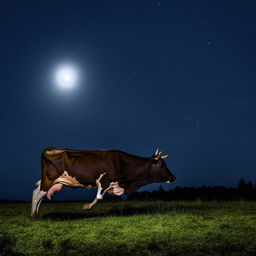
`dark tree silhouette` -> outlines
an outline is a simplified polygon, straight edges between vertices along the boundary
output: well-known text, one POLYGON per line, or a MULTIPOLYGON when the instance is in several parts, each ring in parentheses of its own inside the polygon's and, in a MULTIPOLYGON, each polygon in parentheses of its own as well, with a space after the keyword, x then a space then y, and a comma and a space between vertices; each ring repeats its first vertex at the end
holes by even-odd
POLYGON ((238 189, 242 190, 246 189, 246 184, 244 180, 244 179, 241 178, 238 184, 238 189))
POLYGON ((132 199, 141 200, 199 200, 211 201, 214 200, 256 200, 256 187, 250 182, 247 183, 241 178, 236 188, 230 188, 218 186, 185 187, 178 186, 170 191, 165 191, 161 185, 158 190, 150 192, 148 191, 140 192, 136 192, 128 196, 127 200, 134 200, 132 199))
POLYGON ((248 182, 247 185, 247 189, 251 191, 253 191, 254 188, 252 182, 248 182))

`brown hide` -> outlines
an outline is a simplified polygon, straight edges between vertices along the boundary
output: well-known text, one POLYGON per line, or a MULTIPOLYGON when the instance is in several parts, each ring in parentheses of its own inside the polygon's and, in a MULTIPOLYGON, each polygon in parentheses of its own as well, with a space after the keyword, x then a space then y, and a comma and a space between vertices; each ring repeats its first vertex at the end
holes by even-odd
POLYGON ((165 181, 170 177, 165 175, 162 177, 151 177, 151 174, 149 170, 152 164, 152 158, 147 158, 135 156, 120 151, 112 150, 76 150, 64 149, 48 148, 42 152, 41 163, 42 161, 42 166, 41 189, 47 192, 60 176, 62 176, 65 170, 71 177, 73 177, 81 184, 85 187, 96 187, 96 181, 99 177, 101 173, 106 173, 102 178, 101 182, 103 189, 108 187, 111 182, 118 182, 119 186, 123 188, 125 194, 135 191, 140 187, 149 183, 165 181))

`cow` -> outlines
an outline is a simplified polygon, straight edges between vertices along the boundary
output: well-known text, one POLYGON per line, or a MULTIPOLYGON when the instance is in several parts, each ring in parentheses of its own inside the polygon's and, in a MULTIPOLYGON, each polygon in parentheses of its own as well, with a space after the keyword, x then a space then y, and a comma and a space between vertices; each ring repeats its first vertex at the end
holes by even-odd
POLYGON ((95 198, 91 203, 83 205, 82 209, 87 210, 91 209, 94 205, 102 199, 106 192, 110 194, 120 196, 124 194, 128 195, 143 186, 152 183, 163 182, 172 183, 176 178, 167 167, 163 159, 169 155, 163 155, 158 149, 151 157, 140 157, 116 150, 78 150, 51 148, 46 148, 41 155, 41 179, 36 183, 37 187, 33 192, 32 199, 31 216, 37 216, 39 212, 39 208, 44 196, 51 199, 55 191, 59 191, 65 186, 76 188, 97 188, 97 193, 95 198))

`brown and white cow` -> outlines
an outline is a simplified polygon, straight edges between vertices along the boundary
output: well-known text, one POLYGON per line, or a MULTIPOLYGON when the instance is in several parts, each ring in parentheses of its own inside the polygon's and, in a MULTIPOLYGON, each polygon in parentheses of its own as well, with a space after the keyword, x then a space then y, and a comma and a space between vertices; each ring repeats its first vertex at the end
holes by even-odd
POLYGON ((50 200, 55 191, 60 191, 64 186, 68 186, 76 188, 97 188, 97 195, 93 202, 84 205, 82 209, 90 209, 100 200, 101 200, 106 192, 116 195, 129 194, 135 191, 139 188, 147 184, 159 182, 165 182, 169 183, 175 181, 175 176, 169 170, 163 160, 168 155, 162 156, 162 152, 156 151, 154 155, 150 157, 142 157, 131 155, 122 151, 112 150, 73 150, 67 149, 47 148, 42 152, 41 159, 41 163, 42 171, 41 180, 37 182, 37 188, 33 191, 32 202, 31 216, 38 215, 40 205, 44 196, 47 196, 50 200))

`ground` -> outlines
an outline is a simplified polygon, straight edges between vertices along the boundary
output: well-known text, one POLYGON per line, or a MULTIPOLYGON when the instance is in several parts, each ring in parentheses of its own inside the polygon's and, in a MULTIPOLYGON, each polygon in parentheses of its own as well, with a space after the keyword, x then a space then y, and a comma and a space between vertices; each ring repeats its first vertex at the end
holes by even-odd
POLYGON ((247 202, 243 201, 233 202, 204 202, 198 201, 194 202, 134 201, 105 202, 101 203, 88 212, 81 210, 82 203, 74 203, 70 202, 64 203, 42 203, 40 218, 36 219, 29 217, 30 203, 0 203, 0 255, 29 255, 34 256, 53 255, 95 255, 99 256, 104 255, 134 255, 161 255, 165 256, 192 255, 200 256, 211 255, 256 255, 256 202, 247 202))

